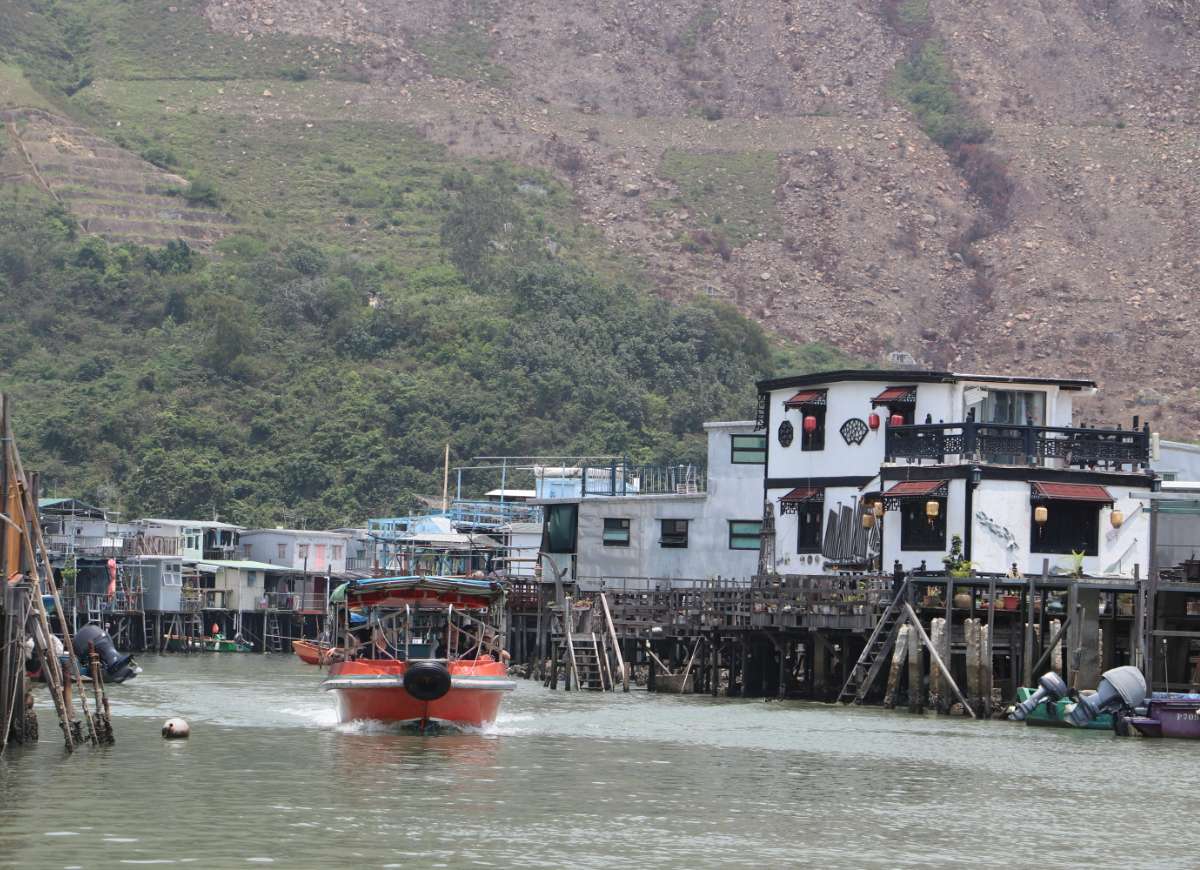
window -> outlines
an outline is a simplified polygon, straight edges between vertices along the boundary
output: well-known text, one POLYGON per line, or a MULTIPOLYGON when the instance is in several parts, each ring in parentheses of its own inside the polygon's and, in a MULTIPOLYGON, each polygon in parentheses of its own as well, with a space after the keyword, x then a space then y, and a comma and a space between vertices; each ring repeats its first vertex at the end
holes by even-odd
POLYGON ((332 560, 338 560, 342 558, 343 549, 343 545, 338 544, 334 544, 332 547, 332 560))
POLYGON ((688 548, 688 537, 689 521, 685 519, 662 519, 661 524, 660 545, 664 548, 688 548))
POLYGON ((800 427, 800 443, 802 451, 823 451, 825 446, 825 431, 826 409, 825 405, 806 405, 801 407, 802 416, 800 427), (804 422, 809 417, 816 419, 816 428, 811 432, 807 431, 804 422))
POLYGON ((248 571, 246 575, 246 584, 249 588, 257 585, 257 571, 248 571))
POLYGON ((766 464, 766 455, 767 439, 765 435, 731 435, 731 463, 736 464, 766 464))
POLYGON ((287 556, 287 547, 286 543, 277 543, 277 558, 281 560, 286 560, 287 556))
POLYGON ((946 520, 947 498, 906 498, 900 501, 901 525, 901 550, 910 551, 937 551, 946 549, 946 520), (927 504, 932 501, 938 504, 938 512, 936 517, 930 518, 927 512, 927 504))
POLYGON ((626 518, 605 518, 602 540, 604 546, 613 546, 628 547, 630 542, 630 520, 626 518))
POLYGON ((1047 521, 1041 525, 1031 520, 1031 538, 1030 551, 1034 553, 1059 554, 1069 554, 1082 551, 1087 556, 1097 556, 1100 525, 1100 506, 1096 502, 1057 500, 1051 500, 1042 503, 1047 509, 1047 521))
POLYGON ((298 544, 297 547, 298 553, 298 557, 302 560, 307 559, 309 554, 309 544, 298 544))
POLYGON ((243 554, 246 559, 250 559, 252 556, 252 544, 243 544, 243 554))
POLYGON ((802 503, 797 506, 798 529, 797 553, 820 553, 822 548, 822 518, 824 503, 802 503))
POLYGON ((759 550, 760 542, 762 531, 762 520, 730 520, 729 525, 729 548, 736 550, 759 550))

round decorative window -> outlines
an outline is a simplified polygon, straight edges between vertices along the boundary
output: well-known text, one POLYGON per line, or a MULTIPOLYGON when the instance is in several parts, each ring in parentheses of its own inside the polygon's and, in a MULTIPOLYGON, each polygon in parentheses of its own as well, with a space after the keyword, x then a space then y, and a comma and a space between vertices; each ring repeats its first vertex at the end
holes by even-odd
POLYGON ((794 428, 790 421, 784 420, 780 425, 778 429, 778 440, 781 446, 787 447, 792 444, 794 437, 794 428))

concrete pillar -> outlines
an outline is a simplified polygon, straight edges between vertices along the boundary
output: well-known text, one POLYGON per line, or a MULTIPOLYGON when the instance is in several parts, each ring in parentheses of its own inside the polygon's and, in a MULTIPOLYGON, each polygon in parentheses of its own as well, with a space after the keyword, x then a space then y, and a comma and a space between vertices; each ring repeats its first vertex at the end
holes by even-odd
POLYGON ((898 631, 892 652, 884 701, 884 707, 891 708, 895 706, 895 697, 898 687, 901 668, 907 657, 908 649, 908 637, 911 630, 908 625, 902 625, 898 631))
MULTIPOLYGON (((948 697, 950 692, 945 684, 940 668, 930 656, 930 679, 929 683, 930 695, 930 706, 939 712, 945 712, 949 705, 948 697)), ((930 639, 944 662, 948 662, 948 647, 946 632, 946 618, 938 617, 931 620, 930 639)))
POLYGON ((908 638, 908 673, 909 677, 908 696, 908 702, 909 711, 913 713, 921 713, 924 708, 924 679, 923 656, 920 634, 915 628, 910 627, 908 638))

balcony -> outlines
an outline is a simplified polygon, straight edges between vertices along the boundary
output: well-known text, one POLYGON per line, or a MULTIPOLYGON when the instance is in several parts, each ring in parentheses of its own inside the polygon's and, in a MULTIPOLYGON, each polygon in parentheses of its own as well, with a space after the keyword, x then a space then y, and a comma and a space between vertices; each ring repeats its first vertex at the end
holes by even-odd
POLYGON ((1150 433, 1148 427, 1138 430, 1032 426, 1023 426, 967 421, 956 423, 892 426, 887 429, 885 445, 886 461, 927 461, 938 464, 952 464, 975 461, 987 464, 1090 469, 1136 472, 1148 468, 1150 460, 1150 433))

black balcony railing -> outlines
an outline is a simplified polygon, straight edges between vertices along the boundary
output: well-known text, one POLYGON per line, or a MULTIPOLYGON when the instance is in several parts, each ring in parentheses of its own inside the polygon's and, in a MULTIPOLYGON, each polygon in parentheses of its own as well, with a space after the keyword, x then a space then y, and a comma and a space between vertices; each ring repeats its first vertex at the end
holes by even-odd
POLYGON ((886 431, 885 452, 888 461, 921 460, 943 463, 951 457, 990 464, 1027 465, 1067 468, 1073 467, 1121 470, 1127 465, 1131 471, 1148 468, 1150 460, 1150 428, 1124 430, 1120 429, 1026 426, 967 421, 956 423, 891 426, 886 431))

